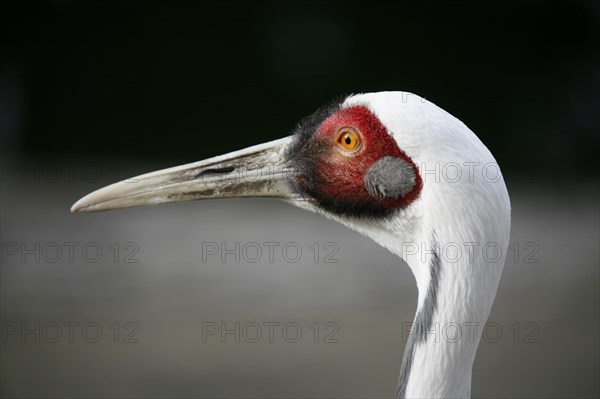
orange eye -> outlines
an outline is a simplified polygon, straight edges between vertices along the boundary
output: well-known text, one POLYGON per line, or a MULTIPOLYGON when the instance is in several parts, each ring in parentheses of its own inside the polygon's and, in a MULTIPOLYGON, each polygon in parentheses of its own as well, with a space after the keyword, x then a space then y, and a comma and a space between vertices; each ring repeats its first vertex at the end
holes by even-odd
POLYGON ((358 136, 355 132, 345 129, 341 131, 337 141, 342 148, 347 151, 354 151, 358 146, 360 142, 358 136))

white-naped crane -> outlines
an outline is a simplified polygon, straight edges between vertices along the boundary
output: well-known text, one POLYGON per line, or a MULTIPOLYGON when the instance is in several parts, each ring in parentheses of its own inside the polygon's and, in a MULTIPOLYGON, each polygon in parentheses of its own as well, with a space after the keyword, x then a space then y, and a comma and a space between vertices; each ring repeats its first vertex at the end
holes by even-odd
POLYGON ((355 95, 330 103, 300 122, 291 136, 206 160, 150 173, 110 185, 86 196, 73 204, 72 212, 89 212, 181 201, 238 197, 262 197, 277 198, 337 221, 372 239, 406 261, 414 274, 418 288, 418 306, 400 368, 396 397, 470 397, 472 368, 480 338, 494 300, 504 264, 510 229, 510 201, 503 178, 491 153, 469 128, 459 120, 427 100, 407 92, 380 92, 355 95), (453 328, 451 336, 438 335, 447 325, 453 328))

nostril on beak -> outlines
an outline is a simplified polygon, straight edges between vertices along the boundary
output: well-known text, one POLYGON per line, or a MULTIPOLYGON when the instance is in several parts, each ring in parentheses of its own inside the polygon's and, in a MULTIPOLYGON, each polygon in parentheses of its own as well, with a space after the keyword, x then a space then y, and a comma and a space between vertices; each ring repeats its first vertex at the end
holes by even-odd
POLYGON ((233 166, 225 166, 227 167, 216 168, 212 168, 204 170, 197 175, 197 177, 200 177, 212 175, 225 174, 233 172, 236 168, 233 166))

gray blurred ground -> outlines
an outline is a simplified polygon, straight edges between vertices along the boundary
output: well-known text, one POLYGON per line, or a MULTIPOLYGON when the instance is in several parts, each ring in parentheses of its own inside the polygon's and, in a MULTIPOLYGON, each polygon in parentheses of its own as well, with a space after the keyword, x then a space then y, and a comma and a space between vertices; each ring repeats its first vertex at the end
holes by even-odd
MULTIPOLYGON (((413 277, 407 266, 376 244, 335 223, 273 200, 234 200, 188 203, 94 214, 70 214, 67 209, 79 197, 111 180, 89 183, 64 178, 54 182, 3 176, 1 195, 1 233, 3 256, 0 272, 2 334, 0 383, 2 397, 392 397, 404 347, 402 323, 413 321, 417 292, 413 277), (236 263, 231 255, 224 264, 218 255, 202 258, 202 243, 225 243, 229 248, 250 243, 278 242, 272 263, 264 245, 262 257, 253 264, 254 251, 250 251, 236 263), (237 344, 234 335, 202 337, 202 323, 223 323, 233 329, 237 321, 248 328, 237 344), (36 263, 35 255, 7 252, 11 244, 34 246, 37 241, 48 251, 36 263), (255 335, 252 325, 278 321, 271 344, 266 326, 258 343, 249 342, 255 335), (302 255, 296 264, 285 260, 281 249, 287 242, 302 249, 302 255), (72 263, 65 251, 54 264, 53 242, 65 249, 68 242, 77 242, 72 263), (82 245, 100 246, 102 253, 97 263, 84 259, 82 245), (285 338, 280 328, 287 323, 298 323, 302 334, 296 343, 286 342, 295 335, 292 329, 285 338), (103 331, 95 344, 92 329, 83 337, 82 325, 95 322, 103 331), (32 332, 21 337, 21 326, 32 329, 40 322, 40 343, 32 332), (77 322, 71 343, 64 323, 77 322), (126 255, 137 247, 136 263, 124 263, 126 255), (332 248, 337 248, 336 263, 324 262, 332 248), (61 326, 62 337, 54 344, 55 325, 61 326), (312 246, 316 242, 321 247, 316 263, 312 246), (324 342, 330 332, 338 343, 324 342), (115 337, 114 322, 118 322, 119 335, 115 337), (119 254, 109 248, 117 242, 119 254), (315 338, 315 322, 320 334, 315 338)), ((511 242, 518 244, 519 254, 511 251, 490 320, 502 329, 502 337, 481 344, 474 369, 472 394, 476 397, 597 397, 599 368, 599 202, 597 182, 579 182, 566 185, 512 184, 513 222, 511 242)))

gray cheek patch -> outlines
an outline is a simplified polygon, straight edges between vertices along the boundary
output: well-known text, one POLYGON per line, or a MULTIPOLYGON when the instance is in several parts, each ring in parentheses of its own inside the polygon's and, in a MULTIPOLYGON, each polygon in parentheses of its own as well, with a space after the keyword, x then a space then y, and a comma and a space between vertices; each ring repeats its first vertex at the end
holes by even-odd
POLYGON ((397 199, 410 193, 413 189, 416 183, 416 174, 413 166, 403 159, 390 156, 385 156, 380 159, 370 167, 364 177, 364 183, 365 187, 369 193, 375 196, 397 199))

